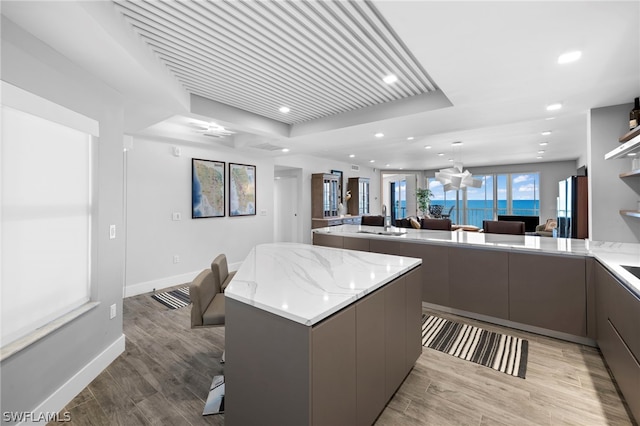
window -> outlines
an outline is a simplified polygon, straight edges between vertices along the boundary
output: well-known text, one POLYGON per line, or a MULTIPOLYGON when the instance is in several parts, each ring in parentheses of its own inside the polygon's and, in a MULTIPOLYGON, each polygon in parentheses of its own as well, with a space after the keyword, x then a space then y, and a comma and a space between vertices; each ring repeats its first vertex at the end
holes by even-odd
POLYGON ((499 215, 526 215, 539 216, 540 183, 538 171, 529 173, 518 173, 475 175, 475 179, 481 179, 483 183, 479 189, 470 187, 455 191, 445 192, 441 183, 434 178, 429 178, 429 188, 433 191, 432 204, 443 204, 446 212, 452 205, 456 206, 451 214, 451 219, 454 223, 474 225, 482 228, 482 220, 493 220, 499 215))
POLYGON ((85 128, 89 127, 97 132, 97 123, 73 112, 9 85, 3 84, 2 127, 1 259, 0 264, 2 272, 1 290, 2 346, 6 345, 88 302, 90 295, 91 268, 92 194, 92 138, 85 128), (20 110, 12 108, 12 95, 23 96, 20 110), (40 116, 56 115, 55 122, 40 116), (24 109, 34 110, 36 115, 28 113, 24 109))

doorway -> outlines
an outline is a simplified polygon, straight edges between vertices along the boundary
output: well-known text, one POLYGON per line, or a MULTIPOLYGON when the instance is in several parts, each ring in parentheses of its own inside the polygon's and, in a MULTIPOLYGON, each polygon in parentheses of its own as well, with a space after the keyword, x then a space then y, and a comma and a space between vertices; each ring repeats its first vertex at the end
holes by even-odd
POLYGON ((300 187, 301 169, 276 169, 274 179, 274 242, 301 242, 301 223, 299 213, 300 187))

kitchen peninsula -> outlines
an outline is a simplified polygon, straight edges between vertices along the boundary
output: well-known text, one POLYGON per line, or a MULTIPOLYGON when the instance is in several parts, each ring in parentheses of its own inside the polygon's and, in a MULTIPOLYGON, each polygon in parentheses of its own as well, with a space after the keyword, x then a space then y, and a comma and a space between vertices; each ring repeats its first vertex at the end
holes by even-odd
POLYGON ((421 278, 423 306, 566 340, 599 347, 636 419, 640 418, 640 279, 624 267, 640 267, 640 244, 590 241, 586 240, 464 232, 437 231, 414 229, 344 225, 313 230, 313 243, 318 245, 422 258, 421 278))
POLYGON ((313 246, 305 244, 277 243, 258 245, 252 249, 225 291, 226 309, 225 344, 226 355, 225 374, 225 425, 259 424, 269 425, 372 424, 411 369, 421 352, 421 259, 406 257, 313 246))

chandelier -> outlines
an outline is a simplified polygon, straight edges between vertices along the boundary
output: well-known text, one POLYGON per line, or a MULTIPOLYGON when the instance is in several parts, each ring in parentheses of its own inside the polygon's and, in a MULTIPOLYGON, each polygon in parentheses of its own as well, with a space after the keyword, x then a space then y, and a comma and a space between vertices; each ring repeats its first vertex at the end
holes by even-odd
POLYGON ((455 163, 454 167, 442 169, 438 172, 435 173, 435 178, 444 185, 444 191, 457 190, 467 187, 481 188, 482 184, 482 180, 473 178, 472 174, 467 170, 463 170, 462 163, 455 163))
MULTIPOLYGON (((444 191, 457 190, 467 187, 481 188, 482 184, 482 180, 473 178, 472 174, 467 170, 463 170, 463 166, 461 162, 455 162, 453 167, 441 169, 440 171, 435 173, 435 178, 444 185, 444 191)), ((455 148, 461 146, 463 142, 455 142, 451 145, 455 148)))

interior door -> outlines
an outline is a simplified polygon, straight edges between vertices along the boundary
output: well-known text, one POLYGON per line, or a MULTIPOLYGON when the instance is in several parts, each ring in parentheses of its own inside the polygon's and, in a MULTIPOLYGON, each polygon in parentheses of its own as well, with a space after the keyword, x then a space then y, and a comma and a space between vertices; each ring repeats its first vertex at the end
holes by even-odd
POLYGON ((274 181, 274 242, 299 242, 299 218, 297 210, 298 206, 298 185, 296 176, 279 176, 274 181))

